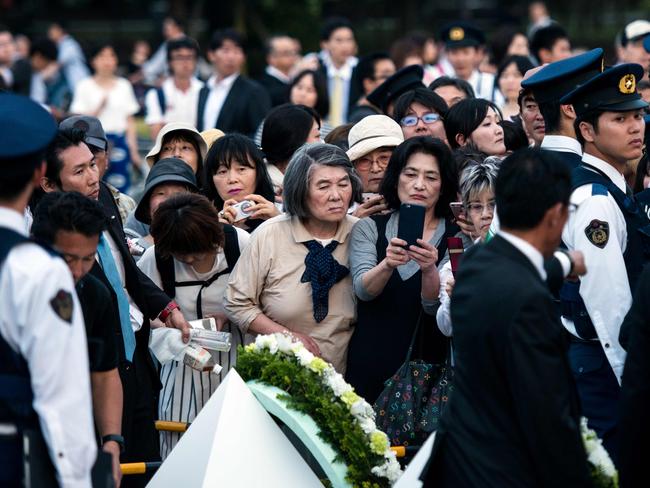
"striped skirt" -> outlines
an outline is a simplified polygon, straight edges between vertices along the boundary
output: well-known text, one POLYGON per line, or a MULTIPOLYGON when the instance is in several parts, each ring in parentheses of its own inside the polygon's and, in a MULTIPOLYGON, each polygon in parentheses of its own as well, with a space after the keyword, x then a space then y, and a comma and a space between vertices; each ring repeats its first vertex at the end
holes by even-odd
MULTIPOLYGON (((224 331, 232 333, 232 346, 230 352, 213 352, 215 360, 223 369, 219 374, 197 371, 179 361, 172 361, 161 366, 160 376, 162 385, 158 409, 159 420, 183 422, 188 423, 192 422, 231 368, 235 366, 237 357, 237 345, 246 344, 254 340, 250 335, 243 336, 237 327, 226 324, 224 331)), ((167 457, 180 438, 181 433, 171 432, 160 432, 160 447, 162 461, 167 457)))

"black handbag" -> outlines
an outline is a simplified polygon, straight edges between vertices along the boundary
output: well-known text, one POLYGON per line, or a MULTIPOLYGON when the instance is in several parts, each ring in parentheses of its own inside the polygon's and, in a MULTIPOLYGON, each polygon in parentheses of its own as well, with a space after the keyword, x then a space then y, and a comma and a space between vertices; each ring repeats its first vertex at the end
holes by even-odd
POLYGON ((385 387, 373 406, 376 414, 376 423, 378 428, 386 433, 392 446, 421 446, 430 434, 438 428, 441 415, 448 401, 449 395, 452 389, 453 371, 448 357, 443 364, 430 364, 421 360, 410 360, 420 325, 421 313, 420 315, 407 354, 405 361, 396 373, 385 382, 385 387))

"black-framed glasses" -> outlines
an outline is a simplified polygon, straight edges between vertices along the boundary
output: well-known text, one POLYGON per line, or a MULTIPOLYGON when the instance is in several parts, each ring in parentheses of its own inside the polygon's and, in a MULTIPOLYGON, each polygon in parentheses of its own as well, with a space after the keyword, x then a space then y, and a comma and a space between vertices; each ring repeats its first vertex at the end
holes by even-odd
POLYGON ((417 125, 419 120, 422 120, 423 123, 429 125, 441 120, 441 118, 439 114, 432 112, 426 113, 419 117, 415 115, 408 115, 404 117, 400 120, 400 124, 405 127, 412 127, 417 125))

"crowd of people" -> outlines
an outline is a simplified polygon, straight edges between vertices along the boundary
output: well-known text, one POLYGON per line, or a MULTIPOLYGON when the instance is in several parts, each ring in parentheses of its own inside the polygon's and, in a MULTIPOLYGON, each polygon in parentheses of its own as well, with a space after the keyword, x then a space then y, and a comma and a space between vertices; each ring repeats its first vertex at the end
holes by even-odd
POLYGON ((191 423, 237 361, 237 349, 259 334, 284 333, 333 365, 364 399, 374 403, 415 343, 418 358, 432 364, 453 364, 454 386, 424 479, 426 486, 590 486, 587 458, 580 437, 580 416, 586 417, 620 470, 622 486, 644 486, 644 437, 650 430, 645 409, 650 403, 650 321, 646 318, 650 252, 650 172, 644 143, 649 99, 650 21, 634 20, 616 38, 616 64, 606 67, 603 49, 574 50, 569 34, 536 2, 529 32, 504 25, 489 36, 468 21, 450 23, 436 36, 413 34, 397 40, 388 50, 358 56, 354 28, 345 18, 328 19, 322 27, 320 52, 301 55, 301 41, 284 34, 267 39, 266 71, 258 81, 245 77, 246 41, 234 28, 216 31, 203 51, 177 18, 164 21, 165 43, 152 55, 139 43, 126 73, 121 73, 114 44, 105 43, 86 53, 61 23, 51 24, 46 38, 30 41, 0 26, 0 362, 0 485, 19 487, 29 468, 22 463, 24 433, 43 444, 39 473, 51 473, 62 486, 88 486, 99 477, 101 456, 116 486, 145 486, 148 476, 122 476, 119 463, 165 460, 181 434, 156 431, 155 420, 191 423), (231 351, 213 353, 220 370, 198 370, 181 360, 159 361, 150 345, 154 336, 171 328, 185 344, 193 333, 189 321, 207 318, 232 337, 231 351), (153 145, 144 158, 136 136, 139 117, 145 122, 153 145), (145 175, 144 191, 134 192, 134 172, 145 175), (449 256, 453 241, 455 252, 465 252, 460 264, 449 256), (408 225, 418 230, 414 241, 407 241, 408 225))

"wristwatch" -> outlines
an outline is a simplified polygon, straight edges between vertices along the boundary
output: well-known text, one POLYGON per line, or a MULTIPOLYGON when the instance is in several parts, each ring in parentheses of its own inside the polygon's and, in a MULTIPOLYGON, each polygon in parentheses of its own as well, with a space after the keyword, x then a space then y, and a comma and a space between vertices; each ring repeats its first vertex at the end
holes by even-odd
POLYGON ((123 453, 125 449, 125 442, 123 436, 116 434, 109 434, 102 437, 102 445, 103 445, 107 442, 112 441, 116 442, 119 445, 120 449, 120 453, 123 453))

